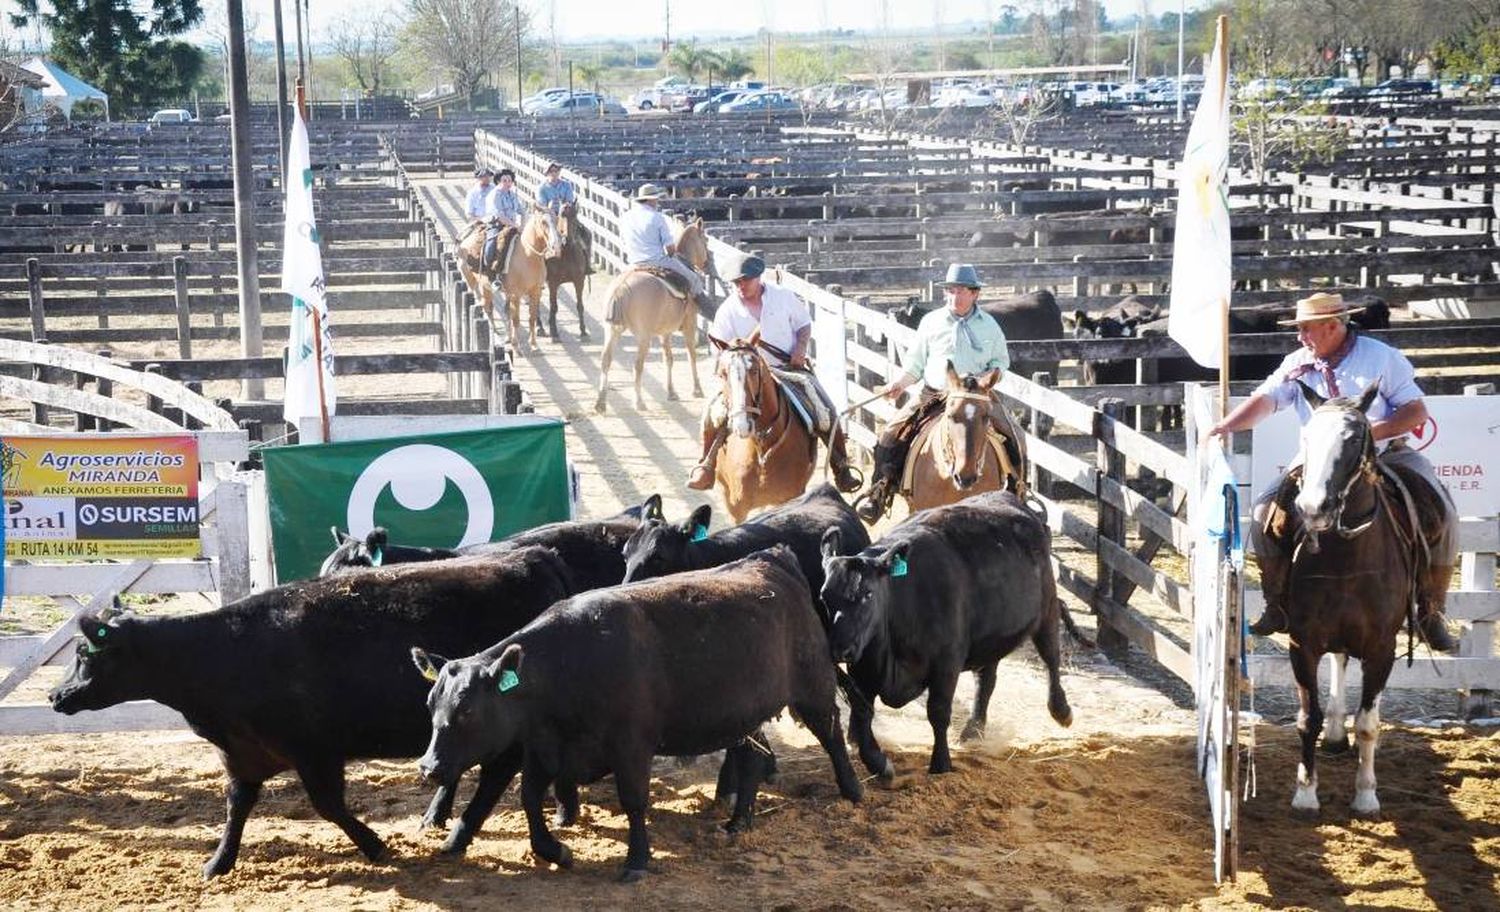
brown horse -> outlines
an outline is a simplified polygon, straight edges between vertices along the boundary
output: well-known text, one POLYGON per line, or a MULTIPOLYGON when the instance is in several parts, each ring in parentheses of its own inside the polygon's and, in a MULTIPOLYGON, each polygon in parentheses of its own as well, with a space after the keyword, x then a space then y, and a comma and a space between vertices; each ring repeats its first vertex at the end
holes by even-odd
MULTIPOLYGON (((1302 750, 1292 807, 1302 811, 1318 811, 1315 745, 1321 728, 1326 749, 1346 749, 1342 678, 1349 655, 1362 661, 1361 700, 1354 724, 1358 763, 1351 810, 1368 816, 1379 812, 1373 761, 1379 733, 1379 696, 1394 665, 1398 635, 1416 599, 1435 602, 1431 608, 1440 611, 1446 593, 1417 585, 1421 529, 1408 521, 1404 496, 1382 483, 1367 409, 1378 391, 1374 384, 1359 397, 1325 400, 1304 385, 1301 392, 1313 410, 1301 433, 1302 471, 1291 520, 1296 536, 1287 602, 1290 658, 1300 701, 1298 724, 1302 750), (1327 727, 1318 696, 1318 664, 1325 653, 1335 653, 1327 727)), ((1410 493, 1425 497, 1429 492, 1415 488, 1410 493)))
POLYGON ((816 465, 817 439, 797 416, 758 348, 759 329, 748 339, 725 344, 709 337, 720 351, 716 367, 726 411, 729 435, 716 462, 716 482, 728 511, 736 524, 742 523, 753 509, 784 503, 804 493, 816 465))
POLYGON ((463 277, 482 304, 492 327, 496 326, 494 300, 496 288, 505 296, 510 348, 521 352, 520 310, 523 297, 530 304, 529 347, 535 347, 541 294, 547 276, 545 259, 561 252, 562 242, 553 214, 545 211, 534 211, 526 220, 510 250, 508 268, 498 260, 498 250, 495 262, 481 263, 485 232, 473 226, 460 242, 460 267, 463 277))
POLYGON ((559 225, 564 243, 560 255, 546 259, 546 269, 550 303, 548 332, 555 340, 558 336, 557 317, 559 287, 566 283, 572 283, 577 310, 580 340, 588 337, 584 315, 584 298, 583 287, 587 276, 591 253, 591 238, 587 228, 578 220, 576 203, 567 203, 562 207, 559 225))
MULTIPOLYGON (((991 442, 991 411, 1002 407, 992 399, 991 390, 1000 379, 1001 370, 993 369, 981 375, 959 375, 950 363, 947 368, 946 396, 942 412, 930 420, 929 426, 918 433, 909 456, 910 484, 901 486, 911 512, 952 503, 973 495, 1006 488, 1007 471, 991 442)), ((1023 466, 1011 466, 1012 478, 1022 478, 1023 466)))
MULTIPOLYGON (((634 367, 635 406, 639 411, 645 408, 641 387, 643 370, 653 336, 661 338, 667 375, 667 399, 676 401, 678 397, 673 386, 671 333, 681 331, 688 354, 694 397, 703 396, 697 368, 697 307, 691 296, 681 297, 664 280, 645 270, 631 268, 615 279, 608 292, 608 332, 601 360, 601 372, 595 410, 601 413, 605 410, 614 348, 627 329, 635 336, 638 345, 634 367)), ((708 248, 702 220, 698 218, 686 225, 675 238, 677 254, 699 273, 705 273, 709 264, 708 248)))

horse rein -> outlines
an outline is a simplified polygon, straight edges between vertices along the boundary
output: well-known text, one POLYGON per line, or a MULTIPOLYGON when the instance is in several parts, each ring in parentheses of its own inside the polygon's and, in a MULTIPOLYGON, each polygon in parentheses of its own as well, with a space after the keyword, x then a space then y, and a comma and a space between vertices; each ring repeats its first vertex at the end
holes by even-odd
MULTIPOLYGON (((941 454, 947 463, 950 478, 955 477, 957 473, 957 460, 956 443, 953 437, 953 433, 949 426, 953 422, 945 420, 940 428, 942 449, 941 454)), ((994 401, 987 392, 983 393, 967 390, 948 390, 945 394, 949 399, 966 400, 990 404, 994 401)), ((976 476, 982 476, 986 466, 989 444, 983 432, 983 424, 988 422, 988 415, 981 425, 979 432, 981 437, 980 448, 975 468, 976 476)))
MULTIPOLYGON (((788 408, 778 411, 778 420, 764 428, 756 427, 752 433, 752 438, 761 451, 757 457, 759 463, 763 466, 787 438, 791 420, 788 408), (777 433, 778 424, 781 431, 769 447, 764 447, 765 442, 771 439, 772 435, 777 433)), ((765 384, 763 380, 755 384, 755 394, 753 398, 747 395, 743 413, 754 418, 763 417, 764 411, 761 406, 763 388, 765 384)), ((752 356, 757 363, 756 371, 769 370, 763 358, 752 349, 747 347, 726 350, 725 355, 752 356)), ((733 417, 738 412, 731 412, 729 417, 733 417)), ((758 423, 752 420, 752 427, 758 423)))

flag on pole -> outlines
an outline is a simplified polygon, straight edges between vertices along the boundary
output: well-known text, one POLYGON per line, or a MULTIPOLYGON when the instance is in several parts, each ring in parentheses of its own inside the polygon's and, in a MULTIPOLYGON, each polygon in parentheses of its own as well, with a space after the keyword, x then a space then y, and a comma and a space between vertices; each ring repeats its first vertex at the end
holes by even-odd
POLYGON ((308 133, 300 107, 294 106, 296 112, 287 153, 285 215, 282 255, 282 290, 293 297, 283 414, 286 421, 295 424, 303 417, 318 417, 323 420, 325 441, 327 418, 335 413, 336 398, 333 380, 333 352, 318 234, 314 214, 308 133))
POLYGON ((1205 89, 1192 120, 1179 173, 1179 188, 1171 281, 1168 332, 1200 366, 1221 369, 1222 315, 1228 308, 1232 285, 1230 225, 1227 188, 1230 124, 1227 84, 1228 70, 1221 32, 1205 70, 1205 89))

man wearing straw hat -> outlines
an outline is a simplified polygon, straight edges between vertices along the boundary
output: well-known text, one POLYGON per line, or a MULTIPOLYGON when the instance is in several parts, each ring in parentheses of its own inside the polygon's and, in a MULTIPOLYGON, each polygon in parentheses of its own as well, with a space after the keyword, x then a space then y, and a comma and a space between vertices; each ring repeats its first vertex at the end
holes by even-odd
MULTIPOLYGON (((997 321, 977 305, 983 283, 972 264, 951 264, 943 281, 944 306, 926 314, 917 328, 916 339, 904 358, 902 375, 875 391, 895 400, 907 386, 921 383, 920 396, 893 417, 877 442, 870 488, 856 501, 856 511, 863 520, 873 524, 883 515, 896 491, 909 450, 924 419, 941 405, 947 385, 947 367, 950 362, 960 375, 977 374, 993 369, 1006 370, 1010 363, 1006 339, 997 321)), ((1013 465, 1019 468, 1024 462, 1023 440, 1004 407, 997 405, 990 410, 991 426, 1003 437, 1013 465)))
MULTIPOLYGON (((1295 317, 1280 324, 1296 327, 1302 347, 1286 357, 1280 366, 1245 400, 1210 430, 1209 437, 1252 428, 1274 413, 1291 405, 1304 423, 1312 413, 1296 387, 1300 381, 1325 398, 1356 396, 1374 382, 1379 391, 1369 412, 1374 440, 1390 442, 1377 457, 1382 464, 1403 466, 1430 483, 1445 514, 1441 530, 1429 540, 1430 561, 1421 584, 1429 591, 1447 591, 1457 553, 1457 517, 1453 503, 1429 461, 1406 444, 1406 434, 1422 426, 1429 416, 1410 361, 1395 348, 1357 332, 1348 322, 1349 316, 1364 308, 1348 308, 1339 294, 1316 293, 1297 302, 1295 317)), ((1281 500, 1283 509, 1295 491, 1284 476, 1258 497, 1252 512, 1251 536, 1260 570, 1266 609, 1250 631, 1262 636, 1287 630, 1286 599, 1291 566, 1289 542, 1267 530, 1273 504, 1281 500)), ((1434 650, 1448 651, 1457 647, 1440 612, 1434 611, 1418 619, 1422 636, 1434 650)))
POLYGON ((632 207, 620 218, 621 239, 625 260, 629 266, 654 267, 668 270, 684 278, 698 304, 705 309, 710 309, 712 303, 707 295, 703 278, 677 256, 671 228, 666 218, 659 210, 659 201, 664 194, 661 188, 651 183, 644 183, 637 189, 632 207))

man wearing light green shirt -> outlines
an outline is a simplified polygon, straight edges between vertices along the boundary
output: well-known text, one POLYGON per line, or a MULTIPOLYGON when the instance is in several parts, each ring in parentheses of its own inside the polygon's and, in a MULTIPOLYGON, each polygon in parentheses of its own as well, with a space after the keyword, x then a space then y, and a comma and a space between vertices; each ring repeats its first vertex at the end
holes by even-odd
MULTIPOLYGON (((915 341, 905 356, 902 374, 877 391, 895 400, 905 388, 921 382, 921 391, 912 404, 896 414, 877 442, 871 486, 857 501, 856 511, 866 522, 873 523, 883 515, 894 494, 911 444, 924 420, 941 406, 947 384, 947 370, 950 363, 959 375, 980 374, 992 369, 1007 370, 1010 362, 1005 336, 996 320, 977 306, 982 284, 973 265, 954 264, 949 267, 943 286, 945 306, 927 314, 918 325, 915 341)), ((1010 423, 1004 409, 998 406, 990 411, 995 428, 1011 444, 1015 444, 1017 431, 1010 423)), ((1012 464, 1021 466, 1019 449, 1012 464)))

